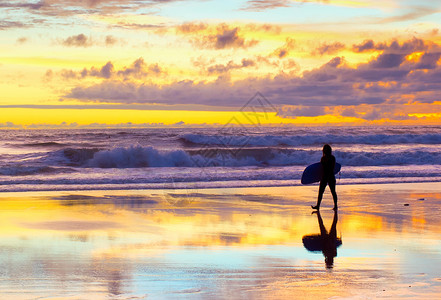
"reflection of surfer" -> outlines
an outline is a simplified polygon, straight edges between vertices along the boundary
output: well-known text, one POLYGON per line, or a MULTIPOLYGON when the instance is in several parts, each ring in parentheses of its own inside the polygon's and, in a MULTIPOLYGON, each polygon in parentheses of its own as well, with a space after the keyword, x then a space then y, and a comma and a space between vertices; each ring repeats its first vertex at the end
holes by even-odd
POLYGON ((336 162, 335 158, 332 154, 332 149, 330 145, 326 144, 323 147, 323 155, 321 159, 321 163, 323 168, 323 174, 320 183, 318 197, 316 206, 310 206, 314 209, 319 210, 322 199, 324 191, 328 184, 333 197, 334 205, 334 210, 337 210, 337 196, 335 188, 336 184, 336 178, 335 180, 334 170, 336 162))
POLYGON ((334 211, 334 216, 330 231, 328 233, 324 225, 319 211, 317 211, 318 222, 320 229, 320 235, 315 234, 313 235, 306 235, 302 238, 305 248, 311 251, 321 251, 325 257, 326 268, 332 268, 333 266, 334 259, 337 255, 337 247, 342 244, 341 238, 337 237, 336 227, 338 219, 337 211, 334 211))
MULTIPOLYGON (((320 228, 323 245, 322 251, 325 258, 326 268, 332 268, 333 266, 334 259, 337 255, 337 239, 336 226, 338 218, 337 211, 335 211, 334 214, 333 222, 330 229, 329 234, 324 226, 323 221, 320 215, 320 212, 317 212, 318 220, 320 228)), ((340 241, 341 243, 341 238, 340 241)))

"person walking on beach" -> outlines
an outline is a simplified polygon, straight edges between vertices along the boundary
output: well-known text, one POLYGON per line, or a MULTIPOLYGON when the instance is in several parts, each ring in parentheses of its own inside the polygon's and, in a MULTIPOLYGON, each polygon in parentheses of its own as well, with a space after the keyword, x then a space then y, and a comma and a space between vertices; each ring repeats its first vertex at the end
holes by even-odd
POLYGON ((323 168, 323 174, 320 183, 317 202, 316 206, 310 206, 317 211, 319 209, 326 186, 329 185, 330 190, 333 197, 334 205, 334 210, 337 210, 338 206, 337 205, 336 182, 334 171, 336 160, 332 153, 332 149, 330 145, 326 144, 323 147, 323 155, 321 159, 321 163, 323 168))

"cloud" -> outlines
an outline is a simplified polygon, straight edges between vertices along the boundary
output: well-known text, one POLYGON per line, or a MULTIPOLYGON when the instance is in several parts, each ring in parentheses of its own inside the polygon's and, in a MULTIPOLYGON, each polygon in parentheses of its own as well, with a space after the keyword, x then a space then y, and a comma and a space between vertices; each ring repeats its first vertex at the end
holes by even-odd
POLYGON ((70 36, 64 39, 58 39, 58 43, 65 46, 70 47, 83 47, 85 48, 93 46, 103 46, 110 47, 116 45, 120 40, 112 35, 108 35, 104 37, 96 38, 92 38, 90 35, 89 37, 82 33, 81 34, 70 36))
POLYGON ((239 28, 237 27, 231 28, 227 25, 223 24, 218 27, 217 34, 213 35, 209 35, 204 38, 203 43, 209 48, 221 49, 228 48, 245 48, 250 47, 255 45, 259 42, 255 40, 245 41, 245 39, 239 35, 239 28))
MULTIPOLYGON (((342 116, 349 117, 353 117, 369 121, 385 119, 392 120, 400 120, 398 121, 407 120, 414 120, 418 117, 410 116, 408 112, 402 112, 402 106, 387 104, 383 104, 381 105, 369 106, 363 105, 359 107, 348 107, 344 108, 337 114, 342 116)), ((335 109, 338 110, 339 108, 335 109)))
POLYGON ((77 72, 70 70, 62 70, 68 74, 70 74, 73 76, 62 76, 67 79, 72 78, 76 79, 79 78, 83 78, 89 76, 103 78, 107 78, 107 79, 112 77, 114 73, 114 66, 110 60, 109 62, 108 62, 100 68, 93 67, 89 69, 84 68, 81 72, 77 72))
POLYGON ((281 33, 282 27, 278 25, 253 23, 243 24, 239 26, 232 26, 225 23, 215 24, 210 24, 202 22, 188 22, 174 27, 175 34, 187 36, 190 42, 198 48, 213 49, 220 50, 218 49, 247 48, 252 47, 258 44, 260 42, 255 39, 246 39, 247 34, 254 35, 257 33, 263 33, 267 35, 269 34, 273 36, 281 33))
POLYGON ((345 107, 341 110, 340 114, 341 116, 348 117, 359 117, 360 115, 361 114, 357 113, 354 107, 345 107))
POLYGON ((116 12, 120 13, 125 12, 135 12, 141 9, 152 9, 161 5, 173 2, 177 2, 182 0, 42 0, 38 1, 30 0, 6 0, 0 3, 0 8, 51 17, 63 17, 80 14, 99 14, 116 12))
POLYGON ((205 23, 199 22, 201 23, 188 22, 180 25, 179 25, 175 28, 176 32, 185 34, 196 33, 206 30, 208 27, 209 26, 205 23))
MULTIPOLYGON (((74 79, 78 78, 78 74, 75 72, 71 70, 63 70, 58 74, 64 79, 68 79, 66 80, 74 79)), ((46 72, 46 76, 50 75, 51 77, 52 73, 50 73, 46 72)))
MULTIPOLYGON (((263 11, 271 9, 289 7, 296 3, 302 4, 307 3, 317 3, 330 4, 334 0, 248 0, 242 10, 253 11, 263 11)), ((340 0, 336 5, 341 5, 342 3, 340 0)), ((350 2, 346 3, 347 6, 350 2)))
POLYGON ((16 124, 15 124, 11 122, 3 122, 5 123, 0 123, 0 128, 21 128, 24 126, 16 124))
POLYGON ((120 28, 138 30, 159 30, 165 28, 166 28, 167 25, 162 23, 160 24, 149 24, 131 23, 123 22, 119 22, 117 23, 112 25, 113 27, 120 28))
POLYGON ((384 101, 380 98, 376 99, 358 95, 354 92, 350 83, 330 82, 323 83, 311 82, 302 78, 295 78, 280 75, 273 78, 251 78, 234 82, 222 77, 213 82, 196 82, 189 80, 176 82, 162 86, 151 83, 138 84, 134 82, 110 81, 105 81, 99 84, 86 87, 80 86, 73 89, 66 97, 88 102, 95 101, 106 103, 134 103, 189 104, 199 104, 213 106, 226 106, 239 107, 246 103, 255 88, 259 88, 266 97, 271 100, 274 105, 299 105, 308 106, 312 103, 318 106, 333 105, 347 105, 365 103, 378 103, 384 101))
POLYGON ((433 69, 437 68, 438 64, 438 60, 439 61, 441 56, 441 52, 436 52, 432 53, 424 53, 418 62, 416 66, 417 69, 433 69))
POLYGON ((433 28, 433 29, 429 31, 429 36, 434 37, 438 36, 440 31, 438 28, 433 28))
POLYGON ((41 9, 45 4, 45 2, 43 1, 34 2, 24 1, 17 1, 12 0, 8 1, 4 1, 4 3, 0 3, 0 7, 7 8, 26 8, 30 9, 35 10, 41 9))
POLYGON ((117 72, 117 75, 122 76, 125 78, 131 77, 136 78, 143 78, 150 74, 159 75, 166 72, 157 64, 153 64, 147 65, 144 60, 143 58, 140 58, 136 60, 128 67, 126 67, 121 70, 117 72))
POLYGON ((65 98, 73 98, 87 102, 120 103, 157 103, 173 105, 174 104, 190 104, 215 105, 223 102, 223 105, 228 106, 239 97, 244 100, 249 98, 248 94, 244 95, 244 91, 242 91, 236 86, 231 86, 229 80, 219 79, 217 81, 208 83, 204 82, 196 82, 189 80, 175 82, 175 83, 163 86, 151 83, 146 83, 138 84, 133 82, 112 80, 110 81, 105 81, 100 84, 84 87, 80 86, 73 89, 65 98), (228 100, 228 95, 233 98, 228 100))
POLYGON ((286 59, 288 60, 284 60, 282 63, 283 70, 290 71, 298 71, 300 68, 296 61, 292 59, 286 59))
POLYGON ((79 34, 77 35, 71 36, 62 41, 62 43, 64 46, 75 47, 89 47, 93 45, 93 43, 90 37, 88 37, 83 34, 79 34))
POLYGON ((285 105, 279 109, 277 115, 281 117, 289 117, 289 118, 301 116, 310 117, 320 116, 326 114, 325 109, 325 107, 321 106, 297 106, 285 105))
MULTIPOLYGON (((119 70, 115 70, 114 64, 110 61, 109 61, 104 65, 100 67, 94 67, 94 66, 89 69, 85 68, 81 71, 67 70, 65 69, 59 72, 58 75, 67 80, 74 79, 80 79, 88 77, 94 77, 106 79, 117 78, 125 80, 132 79, 145 79, 147 76, 152 75, 158 76, 161 75, 166 74, 166 71, 157 64, 146 64, 143 58, 138 58, 129 66, 124 67, 119 70)), ((53 71, 49 69, 45 76, 47 77, 49 71, 51 78, 53 75, 53 71)))
POLYGON ((119 40, 111 35, 107 35, 105 38, 105 42, 106 46, 111 46, 115 45, 118 41, 119 40))
POLYGON ((191 36, 191 42, 198 47, 217 50, 221 49, 238 48, 246 48, 254 46, 259 42, 256 40, 246 40, 240 33, 240 27, 231 27, 224 23, 220 24, 215 27, 211 27, 203 23, 186 23, 177 27, 175 32, 191 36))
POLYGON ((5 30, 17 28, 22 28, 29 27, 29 25, 24 23, 20 21, 16 21, 0 20, 0 30, 5 30))
POLYGON ((313 51, 313 54, 323 56, 321 55, 330 54, 334 54, 340 50, 345 49, 345 45, 343 43, 337 42, 333 42, 335 43, 324 43, 318 47, 318 48, 313 51))
POLYGON ((404 54, 385 53, 380 55, 374 60, 371 63, 372 66, 378 68, 393 68, 398 67, 402 64, 405 59, 405 54, 404 54))
POLYGON ((101 68, 98 74, 99 74, 104 78, 110 78, 112 75, 114 71, 114 67, 112 63, 109 61, 101 68))
POLYGON ((282 27, 278 25, 270 24, 257 24, 252 23, 244 25, 244 29, 247 31, 256 32, 266 32, 277 35, 281 33, 282 29, 282 27))
POLYGON ((246 4, 242 9, 244 10, 253 11, 261 11, 278 8, 289 7, 292 1, 288 0, 248 0, 246 4))
MULTIPOLYGON (((175 27, 176 33, 189 35, 190 34, 199 34, 208 32, 213 31, 213 26, 203 22, 187 22, 182 24, 175 27)), ((274 34, 280 34, 282 27, 278 25, 270 24, 262 24, 248 23, 250 24, 245 24, 240 27, 247 32, 264 32, 274 34)), ((214 31, 225 28, 225 24, 220 24, 214 27, 214 31)))
POLYGON ((410 21, 414 20, 440 12, 440 10, 435 9, 432 7, 418 6, 414 6, 410 8, 408 8, 409 10, 410 11, 400 15, 378 19, 377 24, 382 24, 400 22, 410 21))
POLYGON ((422 51, 426 50, 432 46, 428 44, 423 40, 414 37, 410 40, 404 42, 400 44, 397 40, 393 40, 389 45, 386 43, 376 43, 372 40, 366 40, 360 44, 354 44, 352 48, 354 52, 377 51, 386 51, 392 53, 401 53, 401 54, 405 53, 409 54, 409 53, 418 51, 422 51))
POLYGON ((18 44, 23 44, 29 41, 30 40, 26 37, 21 37, 17 39, 16 42, 18 44))
POLYGON ((377 50, 382 50, 385 48, 379 49, 377 49, 373 40, 371 38, 370 40, 366 40, 360 44, 354 44, 353 47, 353 51, 356 52, 361 52, 377 50))
POLYGON ((441 51, 429 43, 410 40, 399 43, 394 41, 384 45, 383 53, 357 66, 347 64, 343 57, 335 57, 319 67, 299 74, 291 73, 282 73, 260 77, 251 77, 234 81, 227 75, 231 70, 250 67, 259 62, 257 58, 250 60, 242 60, 240 64, 233 61, 223 64, 213 64, 206 69, 208 73, 221 75, 216 81, 203 81, 185 80, 170 82, 166 84, 156 84, 150 81, 137 82, 130 79, 136 77, 140 70, 150 69, 144 62, 135 62, 130 66, 114 72, 110 78, 98 84, 86 85, 79 85, 64 96, 85 102, 157 104, 174 105, 204 105, 216 107, 242 107, 255 91, 260 91, 273 105, 281 108, 280 115, 294 117, 302 115, 312 116, 328 113, 331 107, 347 107, 339 110, 341 114, 370 120, 377 118, 403 119, 407 116, 388 109, 396 105, 415 103, 433 103, 438 100, 441 89, 441 66, 439 62, 441 51), (361 111, 350 108, 364 105, 379 108, 384 106, 388 114, 381 110, 381 115, 375 110, 365 110, 361 111), (413 52, 418 53, 422 49, 426 49, 424 53, 414 59, 407 59, 413 52))
POLYGON ((277 49, 272 54, 280 58, 284 58, 289 55, 289 52, 295 48, 295 40, 291 38, 288 37, 285 42, 285 44, 281 47, 277 49))
POLYGON ((232 61, 229 61, 226 65, 220 64, 212 65, 207 67, 206 70, 208 74, 218 74, 227 73, 235 69, 240 69, 255 66, 256 62, 253 60, 243 58, 240 64, 237 64, 232 61))
POLYGON ((51 82, 54 77, 54 73, 52 69, 48 69, 45 73, 43 77, 42 76, 42 80, 44 83, 48 83, 51 82))

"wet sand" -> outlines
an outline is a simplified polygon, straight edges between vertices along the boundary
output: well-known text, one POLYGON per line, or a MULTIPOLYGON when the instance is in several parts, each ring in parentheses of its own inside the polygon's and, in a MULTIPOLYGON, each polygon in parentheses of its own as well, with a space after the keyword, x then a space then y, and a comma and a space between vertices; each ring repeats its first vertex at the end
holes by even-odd
POLYGON ((338 186, 339 210, 336 216, 331 209, 333 205, 329 190, 325 192, 320 215, 313 214, 310 205, 315 203, 318 186, 295 187, 218 189, 194 190, 155 190, 7 193, 0 194, 0 299, 145 299, 168 299, 185 298, 208 299, 359 299, 386 298, 439 299, 441 295, 441 217, 441 183, 421 183, 416 184, 360 185, 338 186), (328 234, 335 220, 336 237, 342 241, 333 245, 336 257, 331 265, 326 266, 322 240, 320 220, 328 234))

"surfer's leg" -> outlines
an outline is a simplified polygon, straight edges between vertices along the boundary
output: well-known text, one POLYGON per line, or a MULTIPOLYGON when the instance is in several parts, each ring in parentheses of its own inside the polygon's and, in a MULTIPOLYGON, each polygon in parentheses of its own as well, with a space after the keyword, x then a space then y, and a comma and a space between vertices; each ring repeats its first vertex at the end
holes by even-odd
POLYGON ((331 191, 332 197, 333 195, 334 206, 333 210, 337 210, 338 206, 337 205, 337 199, 338 201, 336 190, 336 180, 334 179, 335 180, 330 180, 329 183, 328 182, 331 191))
POLYGON ((326 180, 321 180, 320 183, 319 189, 317 202, 316 206, 312 206, 313 209, 319 209, 322 199, 325 188, 326 188, 327 182, 326 180))

